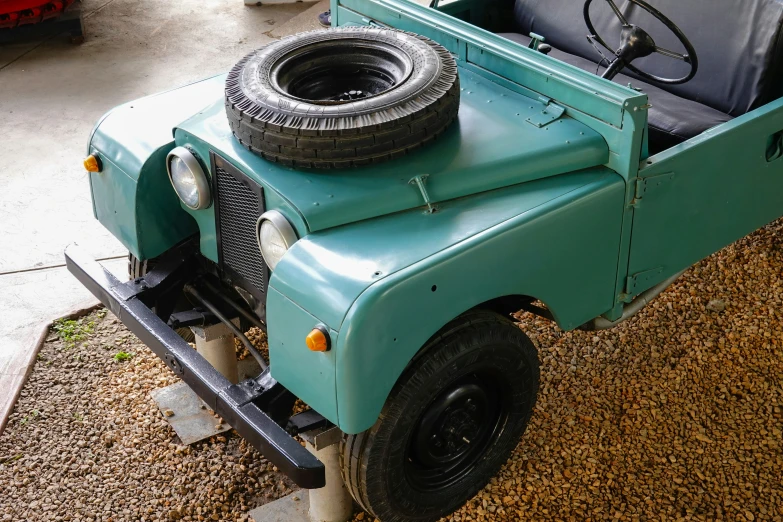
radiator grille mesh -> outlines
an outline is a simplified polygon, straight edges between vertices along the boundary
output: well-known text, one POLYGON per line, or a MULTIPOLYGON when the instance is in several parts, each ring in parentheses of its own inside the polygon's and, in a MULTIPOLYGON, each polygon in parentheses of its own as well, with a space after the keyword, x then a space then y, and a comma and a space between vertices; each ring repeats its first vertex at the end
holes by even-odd
POLYGON ((266 267, 258 247, 256 236, 256 222, 263 209, 259 195, 221 166, 216 166, 217 194, 219 245, 222 263, 242 277, 260 291, 265 293, 266 279, 266 267))

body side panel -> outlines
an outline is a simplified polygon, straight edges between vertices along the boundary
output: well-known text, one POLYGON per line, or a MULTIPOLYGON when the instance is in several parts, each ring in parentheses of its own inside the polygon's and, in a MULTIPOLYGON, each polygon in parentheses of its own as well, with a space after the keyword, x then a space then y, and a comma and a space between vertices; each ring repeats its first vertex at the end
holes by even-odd
POLYGON ((637 191, 628 275, 649 273, 633 285, 633 294, 639 293, 762 226, 783 215, 783 156, 773 160, 774 152, 769 150, 774 135, 780 139, 783 130, 783 98, 728 122, 682 144, 650 158, 640 173, 642 184, 637 191))
MULTIPOLYGON (((447 202, 434 214, 425 214, 425 207, 311 234, 295 243, 277 266, 270 280, 270 285, 307 310, 333 329, 340 331, 346 315, 353 304, 370 286, 379 284, 403 270, 439 253, 453 251, 454 246, 478 237, 486 231, 514 219, 528 220, 538 213, 558 212, 563 201, 597 184, 599 180, 612 179, 617 176, 606 169, 598 168, 535 181, 447 202)), ((580 302, 564 301, 556 312, 564 325, 576 321, 585 314, 595 316, 608 310, 613 304, 605 304, 598 310, 582 311, 580 302)), ((617 210, 617 218, 621 217, 622 205, 617 210)), ((611 261, 616 264, 617 250, 611 261)))
POLYGON ((617 174, 609 174, 592 184, 567 194, 438 253, 368 288, 353 305, 341 328, 337 345, 337 395, 341 430, 350 433, 357 433, 369 428, 376 420, 389 393, 403 371, 422 346, 446 323, 464 311, 496 297, 519 294, 532 296, 546 303, 563 329, 572 329, 612 307, 625 189, 625 184, 617 174))
MULTIPOLYGON (((277 266, 269 285, 339 334, 332 350, 335 358, 339 425, 345 432, 359 432, 373 424, 388 393, 411 358, 440 327, 464 311, 487 300, 508 295, 531 295, 546 303, 563 329, 571 329, 612 308, 626 184, 619 175, 601 168, 540 180, 445 203, 440 212, 429 216, 421 208, 316 233, 297 242, 277 266)), ((270 333, 270 350, 280 383, 297 388, 303 401, 319 400, 319 391, 301 384, 311 380, 310 372, 321 371, 280 347, 270 333)), ((304 351, 304 334, 298 342, 304 351)), ((270 329, 277 328, 271 316, 270 329)))
MULTIPOLYGON (((269 288, 267 299, 268 341, 272 376, 319 413, 335 424, 338 422, 335 376, 335 351, 311 352, 305 344, 305 338, 315 326, 319 324, 319 320, 273 288, 269 288)), ((332 345, 336 340, 336 332, 332 332, 332 345)))

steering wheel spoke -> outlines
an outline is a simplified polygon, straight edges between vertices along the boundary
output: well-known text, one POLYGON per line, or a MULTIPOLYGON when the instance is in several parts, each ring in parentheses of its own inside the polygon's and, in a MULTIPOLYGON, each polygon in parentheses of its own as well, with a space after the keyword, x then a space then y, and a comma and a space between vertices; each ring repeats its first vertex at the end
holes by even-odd
POLYGON ((629 23, 619 8, 613 0, 606 0, 610 6, 614 13, 624 26, 629 26, 629 23))
POLYGON ((677 53, 661 47, 657 46, 655 48, 655 52, 664 56, 665 56, 683 61, 690 64, 690 57, 686 54, 677 53))
POLYGON ((596 50, 600 54, 604 60, 607 60, 608 58, 604 56, 602 52, 598 48, 596 44, 598 44, 605 48, 612 55, 612 59, 616 57, 615 52, 617 51, 608 46, 601 38, 594 35, 588 35, 587 39, 596 50))

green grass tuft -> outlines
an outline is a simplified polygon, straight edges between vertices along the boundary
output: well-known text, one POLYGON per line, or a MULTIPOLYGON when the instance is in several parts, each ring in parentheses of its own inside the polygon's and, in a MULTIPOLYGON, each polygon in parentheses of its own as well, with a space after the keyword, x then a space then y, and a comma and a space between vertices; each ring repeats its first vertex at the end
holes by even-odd
POLYGON ((135 354, 123 351, 121 351, 114 355, 113 359, 117 362, 122 362, 130 360, 134 355, 135 354))
POLYGON ((94 321, 86 321, 83 317, 77 320, 69 319, 61 319, 54 322, 53 326, 53 330, 58 334, 59 338, 65 342, 67 347, 72 347, 78 342, 84 341, 94 330, 95 325, 94 321))

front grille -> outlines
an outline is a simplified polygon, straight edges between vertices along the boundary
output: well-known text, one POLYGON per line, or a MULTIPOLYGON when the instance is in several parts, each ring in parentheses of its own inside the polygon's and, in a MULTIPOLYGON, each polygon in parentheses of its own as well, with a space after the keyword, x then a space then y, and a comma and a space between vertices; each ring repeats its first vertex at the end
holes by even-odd
POLYGON ((219 257, 221 267, 229 278, 235 279, 239 278, 243 287, 260 298, 265 293, 267 278, 267 268, 260 253, 256 237, 256 223, 258 218, 264 211, 263 189, 231 165, 217 156, 213 154, 215 197, 219 257))

